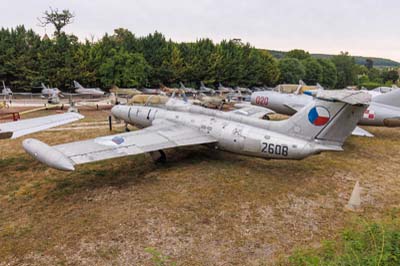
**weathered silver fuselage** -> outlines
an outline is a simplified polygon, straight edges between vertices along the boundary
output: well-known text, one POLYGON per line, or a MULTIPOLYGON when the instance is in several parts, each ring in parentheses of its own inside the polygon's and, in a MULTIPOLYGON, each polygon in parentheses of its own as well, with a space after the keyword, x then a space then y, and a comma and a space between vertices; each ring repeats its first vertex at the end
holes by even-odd
POLYGON ((141 106, 121 106, 113 106, 112 113, 114 116, 138 127, 146 127, 167 121, 197 129, 203 133, 211 136, 217 140, 214 146, 214 148, 239 154, 265 158, 288 159, 301 159, 313 154, 319 153, 322 150, 318 143, 292 137, 256 126, 251 124, 252 118, 249 124, 233 121, 232 117, 227 114, 224 119, 224 112, 216 111, 213 113, 220 113, 220 117, 198 113, 166 110, 160 108, 141 106))

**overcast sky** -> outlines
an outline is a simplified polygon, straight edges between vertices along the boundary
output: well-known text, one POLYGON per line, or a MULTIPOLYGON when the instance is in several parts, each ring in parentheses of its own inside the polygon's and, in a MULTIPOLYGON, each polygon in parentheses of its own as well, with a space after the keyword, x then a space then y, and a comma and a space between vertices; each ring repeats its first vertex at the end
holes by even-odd
MULTIPOLYGON (((45 30, 37 26, 37 18, 50 6, 54 8, 69 9, 75 13, 76 17, 73 24, 66 27, 66 32, 71 32, 83 39, 93 37, 100 38, 105 32, 112 33, 115 28, 127 28, 138 36, 146 35, 157 30, 176 41, 193 41, 199 38, 208 37, 216 41, 224 39, 239 38, 259 48, 282 50, 290 50, 296 48, 304 49, 314 53, 337 53, 347 51, 354 55, 385 57, 400 61, 400 22, 400 0, 394 0, 289 0, 248 0, 244 1, 234 0, 122 0, 31 0, 1 0, 0 27, 12 27, 23 24, 43 35, 45 30)), ((48 27, 47 32, 52 33, 55 29, 48 27)))

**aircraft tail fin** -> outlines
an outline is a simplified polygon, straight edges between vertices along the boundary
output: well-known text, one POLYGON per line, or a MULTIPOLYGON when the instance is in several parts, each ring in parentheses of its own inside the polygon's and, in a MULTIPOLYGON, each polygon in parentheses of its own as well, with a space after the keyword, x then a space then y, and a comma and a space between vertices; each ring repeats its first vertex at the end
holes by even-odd
POLYGON ((319 83, 316 84, 317 89, 322 90, 326 89, 319 83))
POLYGON ((182 82, 179 82, 180 86, 181 89, 185 89, 186 88, 182 82))
POLYGON ((73 82, 74 84, 74 86, 77 90, 79 88, 83 88, 83 86, 81 84, 74 80, 73 82))
POLYGON ((184 102, 187 103, 188 103, 188 99, 185 93, 183 93, 182 96, 184 102))
POLYGON ((287 120, 278 122, 277 131, 308 140, 314 140, 326 144, 340 147, 343 143, 351 134, 356 127, 364 112, 367 108, 369 104, 371 96, 366 93, 358 91, 341 90, 333 91, 326 91, 307 91, 306 93, 314 96, 315 100, 310 103, 287 120))
POLYGON ((202 81, 200 81, 200 88, 204 88, 205 86, 204 82, 202 81))
POLYGON ((299 84, 296 89, 294 93, 294 94, 299 95, 297 94, 301 94, 301 90, 303 86, 302 84, 299 84))
POLYGON ((373 102, 384 104, 397 107, 400 107, 400 89, 393 89, 392 91, 373 97, 373 102))
POLYGON ((47 89, 46 85, 43 83, 41 83, 42 90, 43 89, 47 89))
POLYGON ((2 80, 3 88, 6 89, 6 88, 4 80, 2 80))

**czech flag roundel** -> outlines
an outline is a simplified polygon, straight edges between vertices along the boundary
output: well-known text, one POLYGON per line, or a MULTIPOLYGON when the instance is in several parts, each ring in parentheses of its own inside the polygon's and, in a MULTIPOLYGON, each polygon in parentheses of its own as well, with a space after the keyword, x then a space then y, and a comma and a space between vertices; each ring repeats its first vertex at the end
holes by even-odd
POLYGON ((310 110, 308 114, 308 118, 311 123, 316 126, 322 126, 326 124, 329 120, 330 118, 330 114, 328 110, 324 107, 320 106, 315 106, 310 110))

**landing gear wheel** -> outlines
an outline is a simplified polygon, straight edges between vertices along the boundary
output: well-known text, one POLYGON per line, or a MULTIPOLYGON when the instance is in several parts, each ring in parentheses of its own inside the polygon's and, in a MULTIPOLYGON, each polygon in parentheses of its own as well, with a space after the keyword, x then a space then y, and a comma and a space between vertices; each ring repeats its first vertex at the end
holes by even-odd
POLYGON ((128 124, 125 124, 125 132, 130 132, 130 129, 128 128, 128 124))
POLYGON ((265 114, 262 118, 264 120, 270 120, 270 119, 269 115, 265 114))
POLYGON ((150 154, 155 164, 164 164, 166 161, 166 156, 163 150, 159 150, 159 151, 150 152, 150 154))

